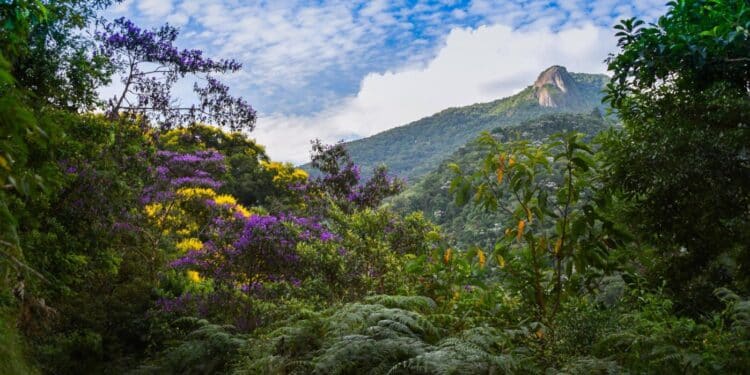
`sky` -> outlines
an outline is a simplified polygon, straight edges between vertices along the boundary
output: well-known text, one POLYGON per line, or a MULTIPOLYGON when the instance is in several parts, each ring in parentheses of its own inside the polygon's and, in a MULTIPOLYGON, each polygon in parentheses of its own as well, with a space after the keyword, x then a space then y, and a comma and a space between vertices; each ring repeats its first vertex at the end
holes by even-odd
POLYGON ((564 65, 572 72, 606 73, 605 58, 617 49, 612 27, 621 19, 635 16, 652 23, 665 11, 664 0, 537 1, 467 0, 309 0, 125 0, 106 11, 105 17, 114 18, 124 16, 145 27, 156 27, 166 22, 179 28, 181 33, 177 41, 179 47, 204 50, 206 56, 236 59, 244 65, 241 71, 221 78, 230 85, 233 94, 247 99, 259 113, 255 130, 248 135, 265 146, 272 159, 299 164, 309 161, 310 140, 318 138, 327 143, 361 138, 426 117, 447 108, 489 101, 508 96, 531 84, 540 72, 551 65, 564 65))

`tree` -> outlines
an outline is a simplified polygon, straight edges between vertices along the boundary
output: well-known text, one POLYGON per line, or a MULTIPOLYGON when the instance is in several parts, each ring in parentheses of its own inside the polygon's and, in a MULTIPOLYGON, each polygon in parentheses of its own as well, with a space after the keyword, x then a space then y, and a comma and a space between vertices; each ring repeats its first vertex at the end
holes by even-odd
POLYGON ((380 205, 385 198, 397 194, 404 189, 404 181, 387 175, 387 169, 383 166, 375 167, 372 178, 361 184, 361 174, 359 166, 353 162, 344 144, 340 143, 333 145, 324 145, 318 140, 314 140, 312 144, 311 165, 323 173, 323 175, 311 181, 305 188, 314 195, 325 195, 337 201, 342 208, 374 208, 380 205))
MULTIPOLYGON (((554 332, 556 317, 565 299, 585 288, 591 288, 602 274, 610 268, 608 254, 620 241, 615 225, 601 213, 606 201, 595 199, 596 164, 591 148, 582 141, 583 134, 571 132, 552 136, 549 142, 536 145, 523 140, 502 143, 486 132, 479 140, 489 148, 482 167, 474 173, 466 173, 456 164, 449 165, 456 175, 450 185, 458 204, 465 204, 472 199, 490 211, 505 210, 509 218, 504 235, 497 241, 492 255, 498 266, 508 277, 507 282, 520 291, 525 301, 534 312, 535 321, 547 326, 554 332)), ((446 264, 452 255, 446 254, 446 264)), ((538 337, 542 338, 543 332, 539 330, 538 337)))
POLYGON ((110 56, 117 72, 121 74, 122 92, 108 101, 107 110, 111 118, 117 118, 123 114, 146 121, 157 122, 163 130, 177 126, 205 122, 234 130, 253 130, 256 118, 255 110, 244 100, 230 96, 228 87, 212 75, 218 73, 237 72, 242 65, 234 60, 215 60, 204 57, 202 51, 194 49, 179 50, 173 45, 179 33, 176 28, 166 25, 154 30, 143 30, 126 18, 120 18, 109 24, 97 36, 102 45, 102 53, 110 56), (206 81, 205 86, 194 83, 194 91, 198 97, 199 104, 181 105, 177 103, 172 94, 173 85, 190 74, 206 81))
POLYGON ((625 198, 630 221, 643 237, 656 242, 664 256, 664 274, 672 290, 680 294, 683 307, 696 312, 712 302, 706 300, 714 286, 742 278, 740 270, 750 265, 750 159, 748 155, 750 112, 750 6, 747 1, 680 0, 669 2, 669 11, 654 24, 647 25, 641 20, 629 19, 616 26, 620 52, 607 60, 614 77, 607 88, 607 99, 624 123, 624 130, 610 139, 607 147, 611 169, 609 187, 625 198), (727 254, 729 258, 717 261, 727 254), (701 278, 710 281, 698 283, 701 278))
POLYGON ((98 87, 109 82, 112 71, 105 56, 96 53, 95 43, 86 32, 97 19, 96 12, 110 5, 113 0, 82 0, 40 1, 14 0, 0 4, 0 17, 3 21, 3 26, 0 30, 0 50, 13 66, 12 72, 18 86, 34 91, 31 102, 35 107, 50 106, 67 110, 93 110, 98 104, 98 87))

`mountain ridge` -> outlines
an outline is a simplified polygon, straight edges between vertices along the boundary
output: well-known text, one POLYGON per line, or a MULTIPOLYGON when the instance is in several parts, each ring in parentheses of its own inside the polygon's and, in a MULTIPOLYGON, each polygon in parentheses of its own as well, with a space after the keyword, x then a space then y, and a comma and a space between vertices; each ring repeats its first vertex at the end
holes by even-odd
MULTIPOLYGON (((354 162, 360 165, 364 175, 369 174, 375 166, 385 164, 391 173, 411 181, 418 179, 429 172, 454 151, 483 131, 501 127, 513 126, 525 121, 545 114, 565 112, 572 113, 589 112, 595 108, 601 108, 602 89, 609 79, 605 74, 570 73, 562 66, 554 65, 541 73, 535 82, 513 95, 488 102, 474 104, 467 106, 447 108, 424 118, 357 140, 346 142, 346 146, 354 162), (540 95, 544 98, 545 105, 540 104, 540 95)), ((301 167, 312 172, 310 164, 301 167)))

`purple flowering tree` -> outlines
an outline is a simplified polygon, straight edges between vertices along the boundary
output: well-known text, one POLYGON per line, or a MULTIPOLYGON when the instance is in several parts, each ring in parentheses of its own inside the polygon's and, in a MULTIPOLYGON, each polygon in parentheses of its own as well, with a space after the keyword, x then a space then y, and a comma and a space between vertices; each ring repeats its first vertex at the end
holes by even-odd
POLYGON ((107 105, 107 111, 112 119, 125 115, 147 122, 157 123, 162 129, 201 122, 229 128, 234 131, 253 130, 257 113, 245 100, 230 95, 228 86, 220 82, 213 74, 236 72, 242 65, 234 60, 215 60, 203 56, 202 50, 180 50, 173 45, 179 33, 177 29, 168 25, 152 30, 141 29, 130 20, 120 18, 104 27, 104 31, 97 33, 97 38, 101 44, 100 54, 111 57, 111 61, 123 84, 122 92, 110 99, 107 105), (194 84, 194 91, 198 98, 198 104, 180 105, 172 95, 172 88, 179 80, 191 76, 204 81, 204 85, 194 84))
POLYGON ((171 263, 173 267, 195 270, 212 278, 217 289, 245 290, 248 285, 254 285, 253 291, 257 291, 264 282, 287 282, 297 286, 308 271, 300 267, 300 256, 297 251, 297 245, 301 242, 326 242, 335 241, 338 237, 325 229, 320 223, 313 219, 282 214, 277 215, 253 215, 249 217, 235 217, 239 220, 214 220, 207 234, 210 239, 205 242, 202 249, 189 252, 171 263))
POLYGON ((387 175, 387 169, 383 166, 377 167, 370 179, 362 183, 360 169, 352 160, 343 143, 332 145, 323 145, 318 139, 312 142, 311 165, 321 171, 323 175, 311 181, 305 188, 311 193, 307 197, 320 196, 327 196, 338 202, 341 207, 352 209, 373 208, 379 206, 386 197, 397 194, 403 190, 404 184, 403 180, 387 175))

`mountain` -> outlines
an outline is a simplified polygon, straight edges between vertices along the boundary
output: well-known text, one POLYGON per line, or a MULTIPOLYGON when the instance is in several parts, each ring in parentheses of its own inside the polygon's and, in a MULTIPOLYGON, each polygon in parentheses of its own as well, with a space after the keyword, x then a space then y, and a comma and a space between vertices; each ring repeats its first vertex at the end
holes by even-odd
MULTIPOLYGON (((488 212, 472 203, 462 206, 457 206, 449 188, 453 174, 447 166, 450 162, 458 164, 462 170, 469 171, 480 168, 487 153, 487 148, 473 139, 455 151, 435 168, 401 194, 391 199, 388 204, 396 210, 403 213, 422 211, 426 218, 441 226, 444 232, 456 243, 463 246, 473 244, 487 248, 492 246, 502 230, 507 218, 504 211, 488 212)), ((515 126, 494 129, 491 133, 496 139, 505 140, 520 138, 535 142, 541 142, 553 134, 565 131, 574 131, 587 134, 589 138, 601 131, 613 125, 614 121, 594 113, 588 114, 578 114, 559 113, 543 115, 535 119, 529 120, 515 126)))
MULTIPOLYGON (((388 166, 390 172, 407 179, 412 182, 432 170, 444 159, 460 147, 475 137, 482 131, 502 127, 512 126, 544 114, 591 112, 593 108, 601 107, 602 89, 609 79, 606 75, 570 73, 563 66, 552 66, 541 73, 535 82, 515 95, 490 102, 455 108, 449 108, 433 115, 399 127, 391 129, 369 137, 347 143, 347 147, 354 161, 361 166, 364 173, 368 173, 377 165, 384 164, 388 166)), ((309 164, 302 167, 309 170, 309 164)))

